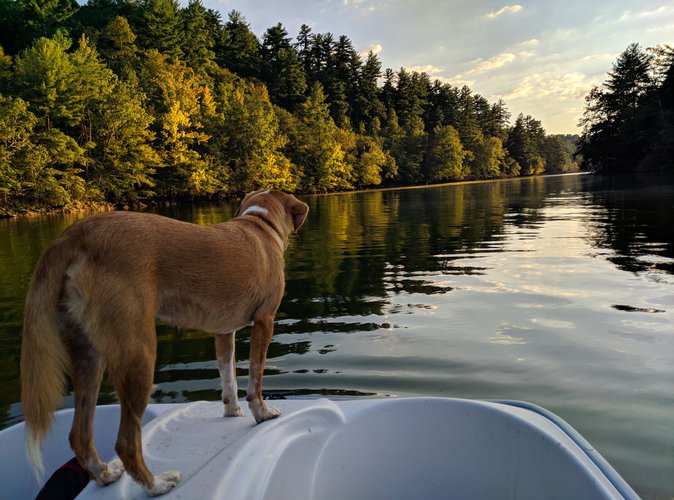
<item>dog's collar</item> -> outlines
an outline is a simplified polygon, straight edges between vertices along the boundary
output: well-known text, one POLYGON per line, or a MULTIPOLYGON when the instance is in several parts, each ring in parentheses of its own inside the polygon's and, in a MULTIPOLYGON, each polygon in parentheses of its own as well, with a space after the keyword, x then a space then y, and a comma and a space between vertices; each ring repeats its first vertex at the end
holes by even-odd
MULTIPOLYGON (((259 212, 255 211, 251 211, 246 213, 241 216, 250 216, 255 217, 262 221, 271 228, 274 232, 276 237, 278 237, 280 242, 282 243, 284 240, 283 236, 271 220, 270 220, 263 214, 259 212)), ((281 243, 282 249, 285 249, 285 245, 281 243)))

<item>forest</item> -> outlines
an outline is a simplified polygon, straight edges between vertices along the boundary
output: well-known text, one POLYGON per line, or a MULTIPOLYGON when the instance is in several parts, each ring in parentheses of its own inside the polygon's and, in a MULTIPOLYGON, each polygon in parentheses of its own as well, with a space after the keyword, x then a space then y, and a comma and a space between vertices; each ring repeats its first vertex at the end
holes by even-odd
POLYGON ((583 164, 589 169, 606 174, 627 173, 649 171, 674 172, 674 49, 667 45, 645 49, 633 42, 618 57, 602 86, 593 88, 586 98, 586 105, 582 121, 583 131, 579 143, 578 152, 583 156, 583 164))
POLYGON ((242 13, 231 10, 226 19, 197 0, 182 8, 177 0, 90 0, 83 6, 72 0, 0 0, 0 215, 107 205, 136 206, 163 201, 233 196, 259 186, 303 192, 319 192, 566 172, 579 169, 568 148, 568 137, 547 134, 539 120, 521 114, 512 121, 504 101, 490 102, 466 86, 460 88, 404 68, 383 70, 376 53, 360 54, 346 35, 315 33, 305 24, 293 39, 280 22, 256 37, 242 13))

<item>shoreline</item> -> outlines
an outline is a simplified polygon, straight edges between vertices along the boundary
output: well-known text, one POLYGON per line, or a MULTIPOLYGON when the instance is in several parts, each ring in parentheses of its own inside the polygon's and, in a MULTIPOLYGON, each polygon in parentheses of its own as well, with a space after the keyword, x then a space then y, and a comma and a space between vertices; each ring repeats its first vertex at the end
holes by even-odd
MULTIPOLYGON (((117 205, 107 202, 84 204, 80 206, 65 207, 48 210, 28 210, 4 214, 0 214, 0 220, 4 220, 89 212, 95 213, 118 210, 123 211, 140 211, 160 207, 167 207, 195 203, 210 203, 220 201, 234 201, 242 198, 241 194, 207 199, 202 199, 150 200, 146 203, 140 203, 128 205, 117 205)), ((295 191, 291 194, 307 197, 330 196, 348 194, 356 194, 368 192, 406 190, 452 186, 467 185, 481 183, 511 181, 515 180, 572 175, 584 175, 593 173, 586 171, 510 177, 504 177, 489 179, 466 180, 429 184, 407 185, 383 187, 375 187, 367 189, 358 189, 326 192, 322 193, 295 191)))

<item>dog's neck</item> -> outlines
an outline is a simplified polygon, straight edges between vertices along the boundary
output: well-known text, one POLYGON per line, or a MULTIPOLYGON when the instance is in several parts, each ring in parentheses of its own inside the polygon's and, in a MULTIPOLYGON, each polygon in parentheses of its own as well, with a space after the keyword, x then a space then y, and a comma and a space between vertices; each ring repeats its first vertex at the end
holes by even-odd
POLYGON ((274 223, 266 216, 269 213, 267 209, 256 205, 252 205, 242 212, 239 217, 248 216, 256 217, 263 222, 272 229, 274 237, 279 244, 282 250, 284 251, 286 247, 285 239, 274 223))

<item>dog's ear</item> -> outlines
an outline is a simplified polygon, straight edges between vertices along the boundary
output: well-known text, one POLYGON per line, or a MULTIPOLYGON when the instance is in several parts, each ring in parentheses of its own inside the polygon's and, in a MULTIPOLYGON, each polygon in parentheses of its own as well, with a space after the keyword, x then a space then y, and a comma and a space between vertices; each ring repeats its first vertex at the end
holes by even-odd
POLYGON ((304 222, 308 214, 309 208, 307 204, 298 200, 293 197, 292 202, 289 208, 289 212, 293 220, 294 229, 296 232, 304 222))
POLYGON ((252 195, 256 193, 258 191, 254 191, 246 194, 239 205, 233 217, 234 218, 238 217, 240 215, 242 207, 243 207, 247 199, 249 199, 252 195))

